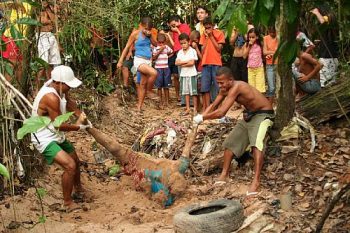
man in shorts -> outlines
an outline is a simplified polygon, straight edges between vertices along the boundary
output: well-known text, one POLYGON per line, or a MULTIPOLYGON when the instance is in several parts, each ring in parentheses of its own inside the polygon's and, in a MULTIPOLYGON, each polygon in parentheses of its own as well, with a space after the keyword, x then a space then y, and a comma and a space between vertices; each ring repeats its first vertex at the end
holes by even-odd
POLYGON ((85 125, 86 117, 77 107, 75 101, 70 98, 69 93, 70 88, 76 88, 81 85, 81 81, 75 77, 71 67, 61 65, 54 68, 51 74, 51 79, 45 83, 38 93, 33 104, 32 116, 48 116, 53 122, 58 115, 65 114, 66 110, 74 112, 78 119, 75 124, 63 123, 59 128, 55 128, 52 123, 36 132, 31 135, 32 142, 36 148, 44 157, 49 165, 55 162, 65 169, 62 176, 62 183, 64 203, 66 210, 71 211, 80 207, 73 201, 71 196, 74 188, 74 191, 77 196, 83 196, 83 191, 80 179, 79 159, 72 144, 65 139, 64 131, 74 131, 86 129, 92 127, 91 123, 85 125))
POLYGON ((199 124, 208 119, 217 119, 223 117, 233 105, 235 101, 245 107, 244 119, 238 121, 236 125, 224 141, 223 146, 225 148, 224 155, 224 163, 222 172, 217 182, 220 183, 225 183, 229 174, 231 161, 234 156, 239 159, 249 146, 252 150, 255 165, 254 168, 255 175, 251 184, 247 191, 247 196, 252 195, 256 195, 260 184, 260 175, 263 163, 263 159, 264 139, 268 129, 273 124, 274 112, 271 104, 267 98, 252 86, 243 81, 235 81, 230 69, 226 67, 222 67, 217 70, 216 79, 220 90, 218 95, 212 104, 205 110, 203 114, 199 114, 193 118, 194 124, 199 124))
POLYGON ((43 25, 40 27, 40 31, 37 35, 38 43, 38 53, 39 57, 50 65, 46 70, 40 70, 37 75, 36 84, 36 90, 40 89, 41 83, 41 78, 45 76, 45 80, 50 79, 50 75, 52 68, 51 66, 56 66, 61 64, 61 59, 58 42, 57 41, 54 34, 52 33, 56 19, 53 8, 47 1, 42 1, 42 10, 38 19, 39 22, 43 25))

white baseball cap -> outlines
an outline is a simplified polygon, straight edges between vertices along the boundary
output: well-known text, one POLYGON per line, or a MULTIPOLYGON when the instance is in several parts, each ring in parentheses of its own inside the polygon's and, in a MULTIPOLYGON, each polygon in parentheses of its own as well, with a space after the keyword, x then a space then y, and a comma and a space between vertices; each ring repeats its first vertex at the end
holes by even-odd
POLYGON ((64 83, 68 85, 69 87, 74 88, 75 88, 81 85, 83 83, 78 79, 76 78, 73 71, 69 66, 61 65, 59 66, 57 66, 52 70, 51 75, 51 79, 55 81, 64 83))

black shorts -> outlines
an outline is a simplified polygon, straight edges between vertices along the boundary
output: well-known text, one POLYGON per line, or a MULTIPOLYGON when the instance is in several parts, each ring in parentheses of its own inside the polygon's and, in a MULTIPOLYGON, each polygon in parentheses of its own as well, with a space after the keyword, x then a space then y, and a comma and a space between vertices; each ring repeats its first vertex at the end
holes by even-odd
POLYGON ((168 67, 170 68, 171 74, 179 74, 178 68, 179 67, 175 65, 175 63, 177 56, 175 53, 174 55, 168 58, 168 67))

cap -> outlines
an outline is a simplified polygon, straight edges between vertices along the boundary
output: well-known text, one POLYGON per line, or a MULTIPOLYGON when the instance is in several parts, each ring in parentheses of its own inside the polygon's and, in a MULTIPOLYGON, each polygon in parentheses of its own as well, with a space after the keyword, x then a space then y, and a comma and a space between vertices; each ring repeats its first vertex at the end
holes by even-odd
POLYGON ((74 72, 73 71, 69 66, 61 65, 59 66, 57 66, 52 70, 51 75, 51 79, 54 81, 61 82, 67 84, 69 87, 74 88, 75 88, 81 85, 82 83, 81 81, 74 76, 74 72))

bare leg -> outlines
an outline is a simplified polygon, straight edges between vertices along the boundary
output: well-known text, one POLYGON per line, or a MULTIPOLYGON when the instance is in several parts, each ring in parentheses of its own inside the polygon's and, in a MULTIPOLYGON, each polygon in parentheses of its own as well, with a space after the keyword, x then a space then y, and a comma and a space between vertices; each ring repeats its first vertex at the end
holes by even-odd
POLYGON ((160 98, 161 109, 164 105, 164 99, 162 93, 162 89, 160 88, 158 88, 158 95, 160 98))
POLYGON ((146 77, 146 82, 148 93, 149 93, 151 98, 156 97, 157 97, 156 94, 154 94, 152 90, 154 85, 154 83, 157 77, 157 71, 152 67, 146 64, 143 64, 138 67, 138 71, 145 77, 146 77))
POLYGON ((64 168, 64 172, 62 176, 62 186, 63 192, 64 204, 65 206, 69 206, 74 203, 73 202, 71 195, 72 194, 73 186, 75 181, 76 165, 74 159, 68 154, 64 151, 62 150, 57 153, 57 154, 54 160, 54 161, 64 168))
POLYGON ((222 171, 220 177, 217 179, 220 181, 226 181, 227 178, 229 174, 231 162, 234 155, 231 150, 225 149, 224 154, 224 162, 222 171))
POLYGON ((197 114, 198 110, 197 112, 198 108, 197 109, 198 105, 198 96, 192 96, 193 100, 194 112, 194 114, 197 114))
POLYGON ((80 161, 76 153, 77 152, 74 152, 69 155, 74 159, 76 166, 75 174, 74 179, 74 188, 76 192, 83 192, 83 190, 81 182, 80 165, 80 161))
POLYGON ((207 92, 203 94, 203 107, 202 111, 203 113, 210 104, 210 92, 207 92))
POLYGON ((253 147, 254 166, 254 177, 250 187, 248 191, 251 192, 255 192, 258 190, 260 183, 260 177, 261 171, 263 164, 263 152, 259 151, 257 148, 253 147))
POLYGON ((185 95, 186 107, 186 113, 190 113, 190 95, 185 95))
POLYGON ((141 72, 141 80, 139 90, 139 94, 138 103, 137 107, 138 111, 141 111, 142 105, 143 105, 146 94, 147 81, 147 77, 143 74, 141 72))
POLYGON ((173 81, 175 89, 176 97, 176 98, 179 102, 180 98, 180 88, 179 75, 177 74, 173 74, 173 81))
POLYGON ((123 65, 122 70, 123 86, 125 87, 129 87, 128 86, 129 72, 130 74, 128 67, 124 67, 123 65))
POLYGON ((169 104, 169 88, 164 88, 163 91, 164 89, 165 101, 165 105, 168 106, 169 104))

